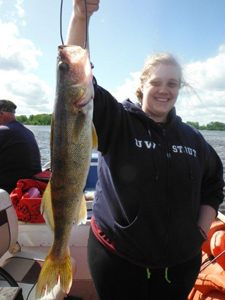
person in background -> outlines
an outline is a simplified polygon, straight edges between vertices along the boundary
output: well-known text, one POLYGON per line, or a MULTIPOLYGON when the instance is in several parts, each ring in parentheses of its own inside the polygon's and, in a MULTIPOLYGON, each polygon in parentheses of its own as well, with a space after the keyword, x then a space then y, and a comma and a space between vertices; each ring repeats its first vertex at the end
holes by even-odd
POLYGON ((22 124, 16 120, 15 113, 17 107, 12 101, 8 100, 0 100, 0 188, 6 190, 10 194, 16 186, 18 180, 26 178, 32 178, 32 176, 40 172, 41 172, 41 163, 39 147, 38 146, 33 133, 27 128, 22 124))
MULTIPOLYGON (((194 284, 201 265, 201 245, 207 238, 207 233, 223 199, 223 170, 221 161, 217 154, 198 131, 185 123, 176 114, 175 105, 181 87, 186 84, 182 75, 182 67, 171 54, 156 54, 147 59, 141 74, 140 87, 136 93, 140 103, 132 103, 129 99, 120 104, 107 90, 100 87, 94 79, 95 92, 93 121, 97 132, 99 157, 98 174, 88 246, 88 263, 99 300, 186 300, 194 284)), ((83 47, 85 38, 85 13, 83 0, 74 0, 74 7, 67 37, 67 45, 75 45, 83 47)), ((99 0, 87 0, 88 24, 91 15, 99 9, 99 0)))

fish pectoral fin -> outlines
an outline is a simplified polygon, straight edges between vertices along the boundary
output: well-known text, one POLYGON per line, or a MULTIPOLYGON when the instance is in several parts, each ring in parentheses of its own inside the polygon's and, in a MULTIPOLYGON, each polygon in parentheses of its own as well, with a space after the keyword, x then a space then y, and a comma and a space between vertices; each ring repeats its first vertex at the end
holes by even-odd
POLYGON ((43 195, 42 199, 41 208, 41 212, 47 224, 51 230, 53 233, 54 231, 54 225, 53 212, 52 207, 51 190, 51 185, 50 181, 49 181, 43 195))
POLYGON ((55 258, 53 254, 53 246, 47 255, 39 276, 36 288, 36 299, 47 299, 43 297, 47 294, 49 294, 60 281, 60 288, 64 293, 68 294, 70 290, 72 283, 73 278, 70 251, 68 247, 65 254, 63 257, 55 258))
POLYGON ((74 224, 76 225, 85 224, 87 220, 87 210, 86 201, 84 196, 83 194, 79 202, 77 209, 75 213, 75 220, 74 224))
POLYGON ((98 139, 97 135, 96 130, 93 123, 92 124, 92 141, 94 149, 97 150, 98 146, 98 139))

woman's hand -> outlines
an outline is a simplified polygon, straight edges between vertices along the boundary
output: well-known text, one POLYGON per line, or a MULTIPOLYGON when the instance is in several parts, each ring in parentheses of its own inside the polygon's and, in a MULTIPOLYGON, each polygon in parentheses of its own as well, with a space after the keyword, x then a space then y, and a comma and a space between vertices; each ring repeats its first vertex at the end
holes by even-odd
MULTIPOLYGON (((74 9, 74 13, 77 18, 85 19, 85 5, 84 0, 74 0, 74 6, 73 4, 74 9)), ((87 4, 87 15, 89 19, 91 15, 99 9, 99 4, 100 0, 86 0, 87 4)))

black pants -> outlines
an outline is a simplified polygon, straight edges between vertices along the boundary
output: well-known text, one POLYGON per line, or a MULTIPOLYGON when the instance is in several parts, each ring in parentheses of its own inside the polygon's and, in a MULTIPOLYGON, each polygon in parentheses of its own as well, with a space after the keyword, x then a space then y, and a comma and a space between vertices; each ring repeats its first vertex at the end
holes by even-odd
POLYGON ((201 253, 193 259, 177 266, 166 269, 147 269, 130 263, 107 250, 96 238, 91 229, 88 244, 88 261, 89 267, 97 293, 99 300, 166 300, 186 300, 188 295, 192 288, 198 275, 201 263, 201 253))

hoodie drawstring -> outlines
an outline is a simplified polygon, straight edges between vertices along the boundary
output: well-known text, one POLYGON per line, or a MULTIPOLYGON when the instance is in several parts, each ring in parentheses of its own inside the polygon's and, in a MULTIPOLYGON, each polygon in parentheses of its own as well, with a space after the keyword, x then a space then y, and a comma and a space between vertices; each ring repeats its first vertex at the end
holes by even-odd
POLYGON ((151 273, 149 269, 149 268, 146 269, 147 273, 147 279, 150 279, 151 273))
POLYGON ((169 280, 168 275, 168 268, 169 267, 165 268, 165 278, 168 283, 171 283, 171 280, 169 280))
MULTIPOLYGON (((169 268, 167 268, 169 267, 165 268, 165 279, 170 285, 171 281, 168 277, 168 272, 169 268)), ((147 274, 147 279, 150 279, 151 275, 151 273, 149 269, 150 268, 146 268, 147 274)))

